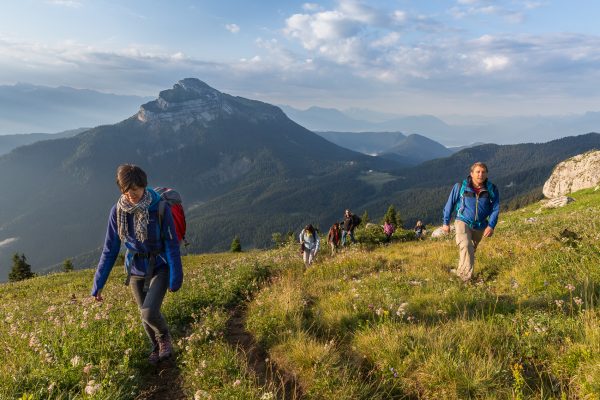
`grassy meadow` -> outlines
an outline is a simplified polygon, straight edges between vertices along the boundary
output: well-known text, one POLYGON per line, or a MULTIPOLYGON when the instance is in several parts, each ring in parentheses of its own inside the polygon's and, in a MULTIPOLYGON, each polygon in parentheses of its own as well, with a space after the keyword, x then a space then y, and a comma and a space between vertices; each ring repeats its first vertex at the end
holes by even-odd
MULTIPOLYGON (((465 285, 448 272, 457 264, 458 251, 453 238, 383 244, 353 245, 332 258, 325 243, 315 265, 305 271, 295 244, 268 251, 184 257, 184 286, 180 292, 167 294, 163 309, 172 331, 177 354, 171 387, 172 398, 201 399, 271 399, 289 397, 327 399, 600 399, 600 313, 597 305, 600 292, 600 192, 585 190, 572 195, 577 201, 560 209, 539 211, 539 203, 501 216, 494 237, 483 241, 478 248, 474 282, 465 285), (269 363, 293 378, 299 388, 291 397, 280 382, 264 381, 247 362, 247 354, 227 341, 227 324, 234 308, 244 306, 246 328, 267 352, 269 363)), ((89 295, 93 270, 59 273, 0 286, 0 399, 140 399, 150 392, 157 370, 147 364, 148 346, 132 296, 122 283, 123 269, 116 266, 103 293, 105 301, 97 304, 89 295)), ((362 231, 358 236, 366 239, 374 236, 362 231)))

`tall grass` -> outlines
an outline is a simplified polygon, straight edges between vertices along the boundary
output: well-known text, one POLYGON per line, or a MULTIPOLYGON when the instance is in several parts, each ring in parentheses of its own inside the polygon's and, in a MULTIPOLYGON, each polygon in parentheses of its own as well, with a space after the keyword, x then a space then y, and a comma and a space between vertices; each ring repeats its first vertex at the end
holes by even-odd
MULTIPOLYGON (((332 258, 324 248, 315 265, 305 269, 293 243, 271 251, 185 257, 185 285, 180 292, 167 295, 163 310, 172 329, 176 345, 177 389, 188 398, 237 399, 281 398, 285 391, 275 383, 262 381, 241 351, 226 340, 227 324, 233 309, 247 303, 247 329, 253 333, 257 342, 269 351, 269 362, 293 377, 307 399, 600 399, 600 310, 597 306, 600 293, 600 194, 589 190, 575 193, 576 202, 558 210, 542 210, 536 205, 502 215, 494 237, 484 240, 478 248, 474 282, 465 285, 448 271, 457 264, 458 251, 452 238, 418 242, 398 241, 386 246, 371 240, 367 245, 351 245, 332 258)), ((121 283, 124 274, 117 266, 104 292, 105 302, 97 303, 89 295, 93 271, 62 273, 0 286, 0 399, 135 399, 149 387, 157 372, 145 362, 149 348, 130 292, 121 283)))
POLYGON ((353 246, 334 258, 327 257, 303 273, 289 275, 284 284, 274 285, 256 298, 250 308, 251 327, 279 357, 279 362, 296 371, 307 393, 351 393, 359 397, 443 399, 570 398, 600 398, 600 349, 597 301, 600 293, 600 254, 597 243, 599 239, 600 194, 587 190, 574 195, 577 201, 562 209, 542 211, 538 204, 502 216, 493 238, 485 239, 478 248, 475 281, 465 285, 448 272, 457 262, 458 252, 452 238, 433 241, 399 243, 369 247, 353 246), (314 367, 308 368, 315 359, 324 359, 330 365, 328 379, 315 384, 314 367), (293 308, 283 307, 278 298, 298 298, 293 308), (324 356, 308 348, 322 349, 329 343, 334 343, 324 356), (282 324, 272 331, 263 329, 270 320, 282 324), (339 387, 347 385, 347 392, 339 387))

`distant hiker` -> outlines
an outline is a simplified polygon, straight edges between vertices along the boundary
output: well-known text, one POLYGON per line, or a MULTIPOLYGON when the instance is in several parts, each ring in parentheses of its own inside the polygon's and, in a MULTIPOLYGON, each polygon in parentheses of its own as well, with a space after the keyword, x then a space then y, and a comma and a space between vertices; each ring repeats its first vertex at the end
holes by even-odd
POLYGON ((331 227, 328 233, 328 236, 327 241, 331 248, 331 256, 335 255, 336 251, 340 244, 341 240, 341 230, 339 222, 335 222, 331 227))
POLYGON ((470 175, 460 183, 454 185, 443 211, 443 229, 447 234, 450 230, 449 224, 452 214, 456 211, 455 229, 456 235, 456 242, 460 250, 459 267, 454 271, 464 282, 471 280, 474 268, 475 252, 482 237, 491 237, 498 220, 499 210, 499 193, 497 187, 487 179, 488 169, 484 163, 477 162, 470 167, 470 175))
POLYGON ((164 214, 160 224, 158 212, 161 198, 154 190, 147 188, 147 175, 140 167, 124 163, 117 168, 117 184, 122 194, 110 212, 107 231, 103 249, 94 278, 92 294, 98 302, 103 300, 101 293, 117 257, 122 243, 126 246, 125 264, 127 275, 125 285, 131 284, 132 292, 141 314, 142 324, 152 344, 152 349, 147 361, 153 364, 170 357, 172 353, 172 344, 167 323, 160 310, 166 291, 175 292, 181 287, 183 278, 182 267, 174 221, 168 203, 164 208, 164 214))
POLYGON ((343 225, 342 240, 341 242, 342 246, 345 246, 347 239, 348 234, 352 242, 355 243, 356 241, 354 235, 354 231, 356 227, 360 224, 361 220, 358 216, 353 214, 349 209, 346 209, 344 213, 343 225))
POLYGON ((391 237, 395 231, 395 228, 393 224, 387 219, 385 219, 383 227, 384 233, 386 237, 385 242, 388 243, 391 241, 391 237))
POLYGON ((418 220, 414 228, 415 235, 417 240, 423 240, 424 238, 423 236, 426 229, 421 220, 418 220))
POLYGON ((316 256, 319 249, 320 243, 319 235, 314 227, 309 223, 301 232, 299 236, 303 258, 306 267, 309 267, 313 262, 316 256))

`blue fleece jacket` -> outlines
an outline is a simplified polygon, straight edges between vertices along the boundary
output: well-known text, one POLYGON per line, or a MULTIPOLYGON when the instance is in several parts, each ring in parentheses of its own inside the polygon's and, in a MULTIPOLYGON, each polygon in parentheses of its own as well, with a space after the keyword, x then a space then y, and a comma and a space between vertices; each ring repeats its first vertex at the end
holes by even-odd
MULTIPOLYGON (((161 239, 161 227, 159 222, 158 207, 160 197, 153 189, 148 189, 152 199, 149 209, 148 238, 142 243, 135 238, 133 215, 127 214, 128 233, 125 242, 125 246, 127 250, 125 259, 126 267, 129 266, 132 275, 145 276, 148 263, 147 257, 135 257, 135 253, 143 253, 160 252, 156 258, 155 273, 162 268, 169 268, 169 287, 170 291, 176 291, 181 287, 183 279, 182 267, 179 249, 179 244, 172 215, 168 204, 166 204, 162 225, 162 235, 164 243, 161 239)), ((111 208, 103 250, 96 271, 93 284, 92 295, 96 296, 104 286, 113 267, 121 247, 121 241, 118 234, 116 211, 116 204, 111 208)))
POLYGON ((448 226, 453 212, 457 212, 456 219, 464 222, 473 229, 478 230, 484 230, 488 225, 492 228, 496 228, 499 212, 499 194, 496 186, 487 182, 483 186, 478 196, 476 195, 471 185, 471 181, 468 177, 463 183, 456 183, 451 192, 443 211, 443 224, 448 226), (463 185, 465 185, 465 189, 463 195, 459 194, 463 185), (492 193, 490 195, 489 188, 491 188, 492 193))

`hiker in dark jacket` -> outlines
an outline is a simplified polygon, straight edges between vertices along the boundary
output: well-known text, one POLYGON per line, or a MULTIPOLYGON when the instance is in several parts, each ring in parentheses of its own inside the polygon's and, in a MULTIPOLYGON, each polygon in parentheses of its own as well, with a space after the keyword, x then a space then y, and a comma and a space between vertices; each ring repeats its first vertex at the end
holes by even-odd
POLYGON ((336 221, 331 227, 328 233, 328 236, 327 241, 331 248, 331 255, 334 256, 340 244, 341 238, 341 233, 340 224, 336 221))
POLYGON ((344 215, 343 223, 342 242, 341 240, 342 246, 345 246, 347 239, 348 234, 353 244, 356 242, 354 235, 354 230, 360 223, 360 218, 352 213, 349 209, 346 209, 344 215))
POLYGON ((145 173, 140 167, 125 163, 117 168, 117 182, 122 194, 110 212, 107 231, 103 249, 94 278, 92 294, 98 302, 103 300, 101 293, 119 253, 122 242, 126 246, 125 264, 127 275, 126 284, 130 284, 132 292, 140 311, 143 326, 152 344, 152 349, 148 359, 150 363, 155 364, 159 361, 170 357, 172 353, 172 344, 167 323, 160 310, 166 291, 174 292, 181 288, 183 277, 179 246, 174 223, 169 205, 165 206, 161 225, 158 213, 160 197, 154 190, 147 188, 147 178, 145 173))
POLYGON ((423 224, 421 220, 418 220, 414 228, 416 240, 423 240, 424 238, 423 236, 426 230, 426 228, 424 224, 423 224))
POLYGON ((479 243, 483 237, 491 237, 498 220, 499 210, 499 195, 497 187, 487 180, 488 168, 484 163, 477 162, 471 166, 469 176, 461 183, 455 184, 450 194, 443 212, 443 229, 447 234, 450 230, 449 224, 452 214, 456 212, 455 226, 456 242, 460 249, 459 265, 457 269, 452 271, 464 281, 469 281, 473 273, 475 257, 475 252, 479 243))

